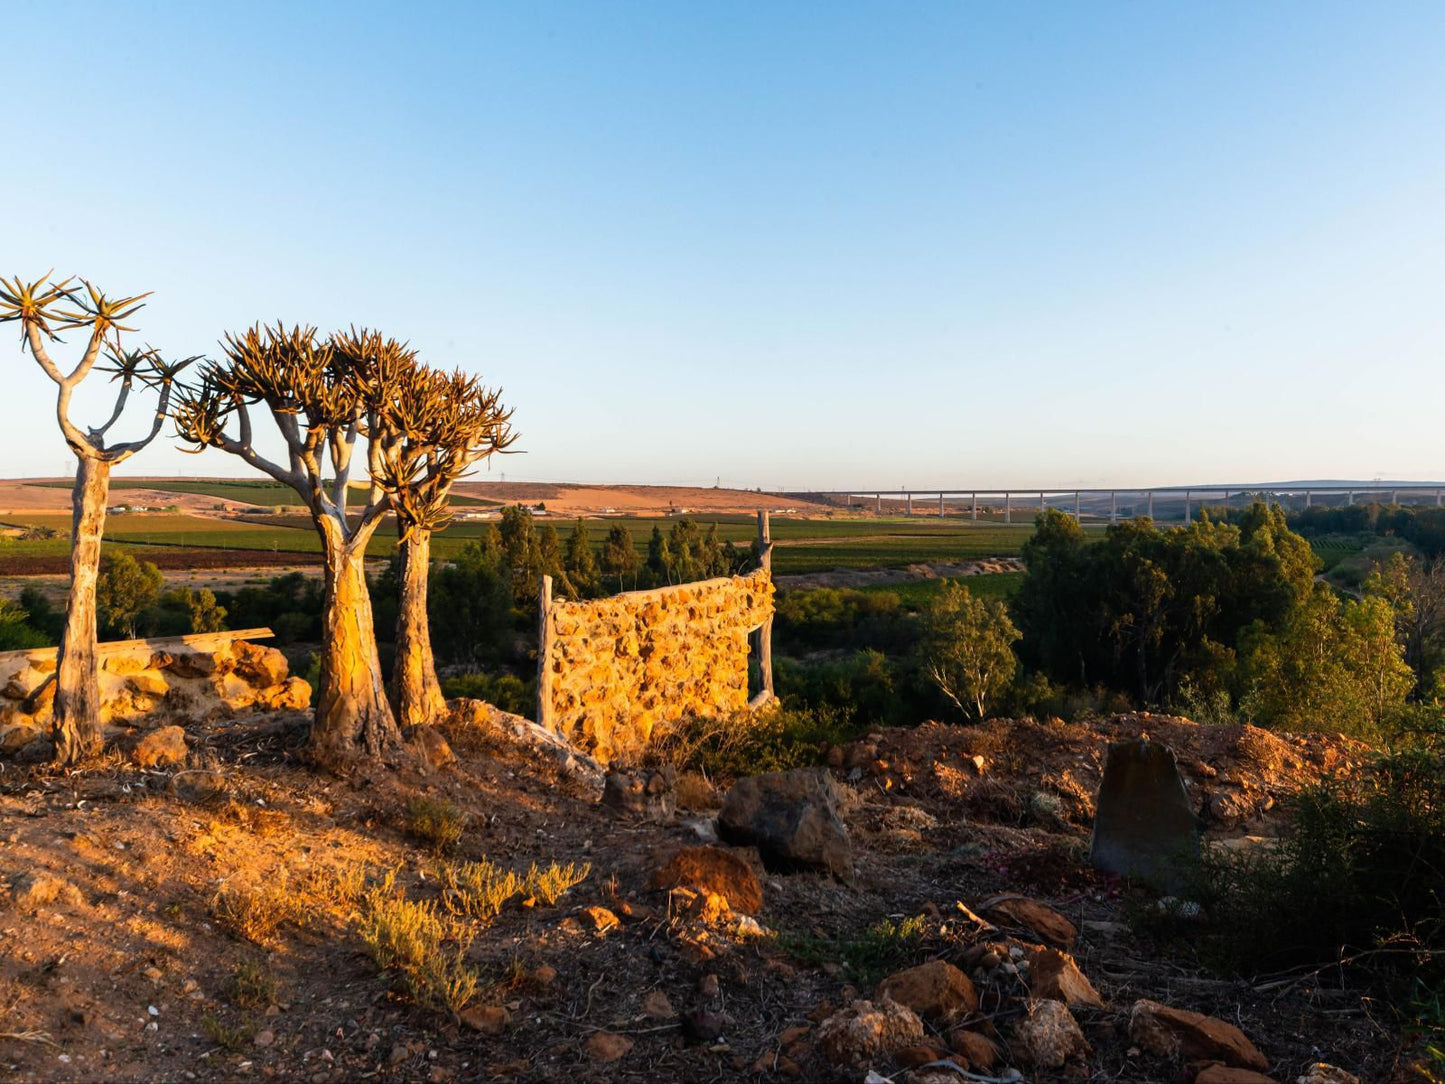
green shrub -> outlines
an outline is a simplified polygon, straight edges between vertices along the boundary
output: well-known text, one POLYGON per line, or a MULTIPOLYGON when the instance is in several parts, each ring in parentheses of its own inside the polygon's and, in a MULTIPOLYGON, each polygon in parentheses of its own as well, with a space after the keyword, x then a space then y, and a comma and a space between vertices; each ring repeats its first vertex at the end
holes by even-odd
POLYGON ((521 715, 529 715, 534 711, 536 703, 536 679, 525 681, 511 674, 494 675, 483 673, 473 673, 444 679, 441 684, 444 695, 447 699, 462 697, 485 701, 506 712, 521 715))
POLYGON ((886 918, 876 923, 856 938, 830 938, 781 931, 775 936, 778 947, 804 964, 815 965, 831 962, 841 963, 856 981, 865 986, 870 986, 911 961, 917 953, 925 932, 925 922, 922 916, 914 916, 896 923, 886 918))
POLYGON ((716 780, 729 781, 746 776, 818 764, 830 746, 850 741, 858 735, 860 729, 849 720, 832 711, 794 710, 779 707, 721 718, 695 717, 674 725, 664 732, 654 734, 647 756, 650 763, 670 764, 681 771, 696 771, 716 780))
POLYGON ((1230 970, 1256 974, 1353 958, 1382 979, 1417 981, 1435 990, 1445 983, 1445 920, 1442 916, 1445 890, 1445 756, 1437 750, 1419 750, 1383 758, 1371 776, 1354 783, 1332 781, 1304 791, 1293 801, 1293 827, 1276 848, 1240 856, 1207 858, 1196 894, 1211 919, 1201 947, 1209 961, 1230 970))

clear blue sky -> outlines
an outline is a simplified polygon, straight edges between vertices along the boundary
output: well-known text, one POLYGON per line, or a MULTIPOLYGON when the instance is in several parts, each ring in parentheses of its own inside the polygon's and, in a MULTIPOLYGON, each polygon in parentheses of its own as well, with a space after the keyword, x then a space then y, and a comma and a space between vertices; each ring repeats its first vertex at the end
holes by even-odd
MULTIPOLYGON (((435 363, 473 368, 507 389, 526 453, 498 463, 513 478, 783 486, 1160 484, 1298 477, 1445 478, 1445 4, 588 3, 14 4, 5 17, 6 135, 0 153, 0 272, 85 274, 113 291, 155 290, 139 336, 175 354, 211 351, 221 331, 276 317, 333 327, 361 321, 412 341, 435 363)), ((0 343, 9 389, 0 441, 3 475, 58 474, 70 461, 49 413, 54 393, 6 328, 0 343)), ((128 473, 246 474, 244 465, 218 452, 186 458, 166 442, 135 460, 128 473)))

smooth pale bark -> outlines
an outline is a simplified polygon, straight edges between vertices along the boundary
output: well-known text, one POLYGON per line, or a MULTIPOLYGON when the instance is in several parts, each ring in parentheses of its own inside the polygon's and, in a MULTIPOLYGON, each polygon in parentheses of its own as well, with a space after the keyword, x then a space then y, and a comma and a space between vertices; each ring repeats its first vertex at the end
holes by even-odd
POLYGON ((72 499, 73 517, 70 584, 65 623, 59 645, 53 723, 54 759, 57 764, 70 765, 99 752, 103 744, 97 669, 96 590, 110 474, 110 462, 95 456, 79 455, 72 499))
POLYGON ((312 757, 325 766, 340 766, 359 757, 380 758, 400 749, 401 738, 385 689, 375 637, 372 606, 364 571, 364 555, 370 530, 345 542, 340 525, 323 517, 317 521, 325 546, 325 586, 323 608, 323 643, 315 715, 310 741, 312 757))
POLYGON ((396 650, 393 678, 396 697, 398 722, 403 727, 432 724, 444 715, 446 707, 435 666, 430 639, 427 606, 430 557, 430 531, 414 527, 402 548, 403 568, 396 631, 396 650))

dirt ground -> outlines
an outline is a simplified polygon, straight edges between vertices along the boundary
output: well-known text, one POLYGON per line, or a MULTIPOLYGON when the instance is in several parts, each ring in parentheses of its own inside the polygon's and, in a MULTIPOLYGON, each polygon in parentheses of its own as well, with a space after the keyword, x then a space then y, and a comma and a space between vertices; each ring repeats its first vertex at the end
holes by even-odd
MULTIPOLYGON (((1127 1009, 1140 996, 1216 1015, 1239 1024, 1269 1057, 1273 1079, 1290 1082, 1312 1061, 1328 1060, 1374 1082, 1396 1079, 1401 1041, 1364 992, 1314 983, 1269 987, 1201 974, 1165 956, 1126 924, 1133 890, 1083 864, 1092 795, 1108 739, 1145 732, 1173 743, 1195 797, 1241 789, 1256 804, 1240 822, 1210 828, 1215 835, 1272 832, 1279 796, 1327 770, 1353 770, 1369 752, 1346 741, 1277 738, 1248 728, 1210 730, 1164 716, 1129 715, 1089 727, 1023 721, 885 732, 833 752, 858 868, 852 885, 811 873, 763 874, 762 936, 730 916, 699 916, 647 887, 650 872, 679 845, 698 842, 704 807, 654 825, 619 819, 550 761, 487 731, 449 730, 459 763, 436 771, 377 769, 345 779, 317 774, 299 762, 305 718, 281 715, 192 726, 186 768, 142 771, 116 754, 75 773, 0 762, 0 951, 0 1075, 9 1080, 702 1081, 790 1079, 862 1080, 862 1071, 835 1072, 809 1051, 817 1020, 872 985, 845 946, 886 920, 922 919, 896 967, 936 957, 963 962, 984 935, 958 911, 1000 892, 1024 892, 1058 907, 1081 931, 1072 952, 1107 1004, 1077 1013, 1094 1053, 1079 1067, 1024 1078, 1184 1083, 1184 1069, 1130 1049, 1127 1009), (449 800, 471 816, 454 859, 489 860, 520 870, 554 861, 591 864, 588 877, 553 906, 515 901, 477 930, 468 958, 483 980, 468 1013, 491 1006, 497 1035, 408 1003, 363 951, 354 902, 337 889, 349 870, 397 871, 397 882, 413 899, 437 899, 437 856, 405 832, 405 804, 417 794, 449 800), (217 894, 282 887, 298 908, 273 936, 250 942, 224 929, 217 894), (605 1030, 633 1043, 616 1061, 601 1061, 592 1039, 605 1030), (586 909, 602 906, 621 924, 600 930, 586 909), (48 893, 24 893, 43 872, 59 879, 48 893)), ((1005 1037, 1016 1008, 1009 990, 981 986, 985 1023, 1005 1037)), ((692 786, 690 805, 707 807, 707 787, 692 786)), ((904 1079, 885 1056, 874 1067, 904 1079)))

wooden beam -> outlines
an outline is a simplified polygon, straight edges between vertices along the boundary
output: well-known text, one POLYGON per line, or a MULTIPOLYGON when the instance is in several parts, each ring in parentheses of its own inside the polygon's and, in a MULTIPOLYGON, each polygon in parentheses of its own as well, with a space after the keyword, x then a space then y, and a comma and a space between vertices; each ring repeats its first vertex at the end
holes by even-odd
MULTIPOLYGON (((101 658, 138 651, 147 648, 154 652, 181 649, 199 652, 213 651, 236 641, 250 641, 274 638, 273 630, 265 627, 247 629, 101 642, 97 646, 97 657, 101 658)), ((57 647, 14 650, 0 653, 0 664, 21 658, 50 659, 56 657, 57 647)))

